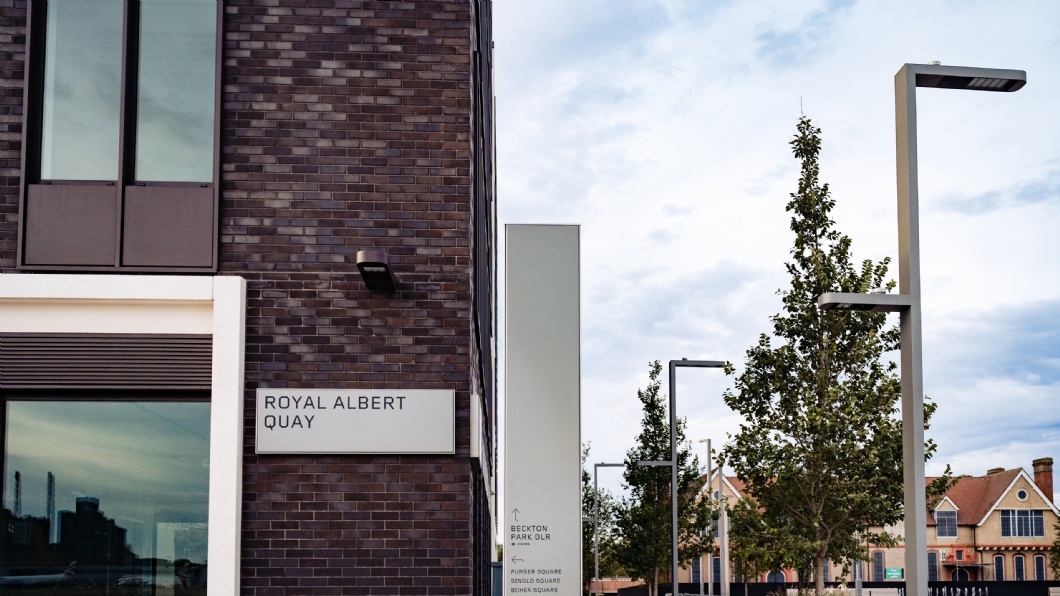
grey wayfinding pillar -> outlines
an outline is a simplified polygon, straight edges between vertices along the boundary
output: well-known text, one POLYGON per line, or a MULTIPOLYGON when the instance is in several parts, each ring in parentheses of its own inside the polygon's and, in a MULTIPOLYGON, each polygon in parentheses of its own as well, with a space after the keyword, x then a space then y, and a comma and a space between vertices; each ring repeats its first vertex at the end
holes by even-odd
POLYGON ((822 294, 817 301, 821 310, 869 310, 881 312, 898 312, 900 316, 901 388, 903 432, 903 480, 905 523, 905 556, 907 596, 927 596, 926 504, 925 491, 921 297, 920 275, 916 93, 916 87, 1002 92, 1015 92, 1026 84, 1026 72, 1016 70, 947 66, 935 64, 905 64, 895 76, 897 193, 899 256, 899 295, 839 293, 822 294))
POLYGON ((580 335, 579 230, 577 226, 537 225, 507 225, 506 230, 505 314, 505 460, 504 577, 505 594, 522 593, 544 584, 555 589, 558 596, 580 596, 582 587, 581 445, 580 440, 580 335))

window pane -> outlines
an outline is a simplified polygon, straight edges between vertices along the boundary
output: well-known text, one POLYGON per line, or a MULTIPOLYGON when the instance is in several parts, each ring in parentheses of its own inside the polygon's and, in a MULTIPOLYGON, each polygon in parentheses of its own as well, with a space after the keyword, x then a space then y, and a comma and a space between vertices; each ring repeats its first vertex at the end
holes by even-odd
POLYGON ((110 594, 127 596, 132 588, 137 596, 177 588, 189 596, 205 594, 207 545, 210 404, 201 402, 109 402, 9 401, 7 405, 3 506, 4 543, 0 559, 5 587, 38 589, 52 596, 71 594, 110 594))
POLYGON ((214 137, 216 22, 216 0, 149 0, 142 3, 141 17, 137 114, 136 180, 144 181, 212 182, 214 177, 214 137))
POLYGON ((937 537, 957 537, 956 511, 935 511, 936 527, 936 533, 937 537))
POLYGON ((1001 532, 1003 537, 1008 537, 1012 536, 1012 529, 1011 514, 1014 513, 1010 510, 1000 510, 1001 522, 1001 532))
POLYGON ((1016 555, 1014 558, 1014 579, 1017 581, 1024 581, 1024 557, 1021 555, 1016 555))
POLYGON ((928 581, 933 582, 938 580, 938 557, 937 553, 928 551, 928 581))
POLYGON ((118 171, 120 102, 122 59, 123 4, 121 0, 52 0, 48 5, 45 59, 41 175, 44 180, 116 180, 118 171))
POLYGON ((1036 537, 1044 537, 1044 512, 1040 511, 1034 511, 1032 514, 1032 518, 1033 526, 1031 536, 1036 537))
POLYGON ((1045 557, 1042 555, 1036 555, 1034 560, 1035 568, 1035 579, 1041 581, 1046 580, 1045 569, 1045 557))

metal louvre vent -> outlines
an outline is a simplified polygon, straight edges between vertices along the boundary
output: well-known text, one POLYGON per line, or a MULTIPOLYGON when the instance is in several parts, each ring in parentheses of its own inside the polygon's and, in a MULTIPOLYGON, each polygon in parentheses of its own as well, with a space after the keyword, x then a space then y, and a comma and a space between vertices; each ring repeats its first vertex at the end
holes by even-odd
POLYGON ((207 335, 67 334, 0 333, 0 389, 96 389, 209 390, 211 383, 212 337, 207 335))

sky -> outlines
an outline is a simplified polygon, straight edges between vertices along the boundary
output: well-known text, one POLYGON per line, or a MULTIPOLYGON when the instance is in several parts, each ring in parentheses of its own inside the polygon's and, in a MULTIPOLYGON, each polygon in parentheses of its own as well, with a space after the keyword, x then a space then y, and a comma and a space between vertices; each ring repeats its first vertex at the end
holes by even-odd
MULTIPOLYGON (((925 392, 940 405, 927 434, 939 447, 926 472, 981 475, 995 467, 1027 469, 1040 456, 1060 460, 1060 142, 1060 3, 1053 1, 895 1, 494 0, 498 205, 501 236, 506 223, 579 224, 581 231, 582 352, 581 433, 592 462, 621 462, 639 430, 641 411, 635 392, 646 385, 649 361, 681 358, 731 361, 741 371, 746 353, 780 310, 778 291, 789 284, 784 268, 793 240, 784 206, 797 187, 799 165, 789 148, 800 115, 807 115, 822 131, 821 175, 836 202, 836 229, 852 238, 854 260, 897 258, 894 75, 907 62, 1026 70, 1028 83, 1014 94, 922 89, 917 94, 925 392)), ((741 421, 721 400, 734 379, 716 370, 682 369, 678 375, 678 415, 687 419, 687 434, 703 461, 706 437, 717 448, 741 421)), ((600 485, 619 492, 621 471, 602 469, 600 485)))

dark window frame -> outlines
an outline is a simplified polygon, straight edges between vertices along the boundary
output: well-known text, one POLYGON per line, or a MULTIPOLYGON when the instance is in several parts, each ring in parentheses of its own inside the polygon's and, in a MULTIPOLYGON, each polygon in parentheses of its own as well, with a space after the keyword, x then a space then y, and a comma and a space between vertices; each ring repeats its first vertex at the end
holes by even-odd
POLYGON ((936 538, 957 538, 957 512, 948 510, 937 510, 934 515, 936 523, 936 538))
POLYGON ((1001 536, 1008 538, 1040 538, 1045 536, 1044 521, 1044 511, 1040 510, 1018 509, 999 510, 1001 531, 1001 536))
POLYGON ((135 158, 138 37, 140 0, 123 0, 122 80, 117 181, 47 180, 41 177, 45 56, 47 43, 47 12, 49 0, 28 0, 26 32, 27 62, 24 75, 21 180, 19 192, 19 234, 16 269, 31 271, 92 271, 214 273, 218 270, 220 229, 220 179, 224 0, 216 0, 212 182, 136 181, 132 172, 135 158), (84 210, 67 217, 65 208, 71 204, 84 210), (92 197, 83 204, 74 194, 92 197), (186 227, 173 226, 174 216, 186 227), (175 194, 182 199, 176 204, 170 200, 175 194), (161 204, 167 212, 153 213, 161 204))

